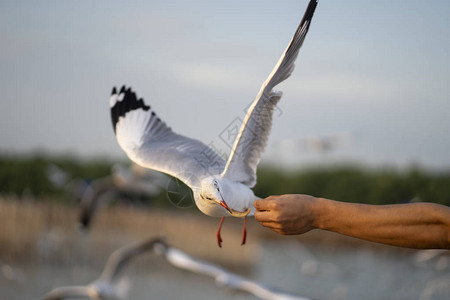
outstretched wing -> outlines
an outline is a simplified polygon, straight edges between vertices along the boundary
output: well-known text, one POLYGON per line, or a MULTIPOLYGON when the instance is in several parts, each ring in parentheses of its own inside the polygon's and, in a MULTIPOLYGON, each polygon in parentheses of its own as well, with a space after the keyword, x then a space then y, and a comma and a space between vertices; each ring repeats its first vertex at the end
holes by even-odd
POLYGON ((44 296, 44 300, 61 300, 66 299, 79 298, 92 299, 92 297, 96 295, 96 291, 90 286, 70 286, 66 287, 59 287, 52 290, 47 294, 44 296))
POLYGON ((159 238, 152 238, 144 241, 125 246, 114 251, 109 257, 102 273, 98 280, 112 283, 119 278, 123 271, 132 259, 141 254, 155 250, 153 245, 164 242, 159 238))
POLYGON ((311 0, 308 6, 301 22, 291 41, 275 67, 268 78, 263 84, 258 94, 248 110, 232 149, 231 153, 224 170, 222 176, 245 184, 252 187, 256 184, 256 169, 266 145, 271 130, 273 111, 282 94, 281 92, 272 91, 274 87, 289 77, 293 71, 295 66, 294 63, 308 31, 318 0, 311 0))
POLYGON ((118 93, 114 87, 110 100, 111 116, 114 130, 119 144, 131 160, 144 167, 166 173, 180 179, 192 188, 197 188, 202 178, 220 173, 224 169, 225 161, 212 149, 201 142, 175 133, 168 127, 142 99, 138 100, 135 93, 130 88, 126 89, 124 85, 118 93))
POLYGON ((117 191, 115 186, 110 176, 97 179, 92 182, 91 186, 89 186, 84 194, 81 199, 79 208, 80 206, 79 222, 82 228, 88 230, 90 229, 91 223, 97 210, 105 200, 110 200, 110 197, 102 197, 110 192, 117 191))
POLYGON ((255 281, 250 280, 233 273, 217 265, 194 258, 179 249, 168 246, 167 244, 162 243, 155 247, 156 253, 163 256, 170 264, 180 269, 183 269, 198 274, 208 276, 214 278, 217 286, 230 288, 237 291, 244 291, 254 295, 262 299, 305 300, 309 300, 311 299, 285 293, 255 281))

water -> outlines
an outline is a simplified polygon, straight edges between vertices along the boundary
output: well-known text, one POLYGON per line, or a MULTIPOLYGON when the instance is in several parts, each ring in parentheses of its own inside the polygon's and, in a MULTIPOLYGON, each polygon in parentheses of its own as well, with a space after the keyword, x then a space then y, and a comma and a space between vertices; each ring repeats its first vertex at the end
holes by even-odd
MULTIPOLYGON (((287 292, 316 299, 330 300, 351 299, 418 299, 422 300, 433 299, 450 300, 450 258, 449 251, 416 251, 384 246, 375 246, 370 243, 362 243, 357 246, 317 243, 302 243, 292 237, 262 242, 259 250, 255 250, 256 262, 248 270, 241 270, 240 274, 287 292)), ((105 259, 65 260, 56 261, 49 257, 16 264, 2 262, 0 276, 0 300, 16 300, 39 299, 47 292, 57 286, 86 284, 99 276, 105 259)), ((256 299, 248 294, 236 293, 216 288, 212 279, 176 269, 160 258, 154 256, 132 266, 125 272, 131 288, 127 299, 256 299)))

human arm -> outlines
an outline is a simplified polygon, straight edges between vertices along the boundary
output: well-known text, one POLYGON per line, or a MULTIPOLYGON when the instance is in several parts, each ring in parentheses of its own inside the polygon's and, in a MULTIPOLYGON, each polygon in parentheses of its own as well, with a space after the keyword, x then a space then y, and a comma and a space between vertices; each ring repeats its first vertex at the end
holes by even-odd
POLYGON ((306 195, 282 195, 280 196, 271 196, 265 199, 259 199, 254 202, 255 210, 255 219, 264 226, 284 235, 301 234, 316 228, 335 232, 362 239, 385 244, 414 248, 441 248, 450 249, 450 207, 431 203, 420 203, 385 205, 371 205, 340 202, 306 195))

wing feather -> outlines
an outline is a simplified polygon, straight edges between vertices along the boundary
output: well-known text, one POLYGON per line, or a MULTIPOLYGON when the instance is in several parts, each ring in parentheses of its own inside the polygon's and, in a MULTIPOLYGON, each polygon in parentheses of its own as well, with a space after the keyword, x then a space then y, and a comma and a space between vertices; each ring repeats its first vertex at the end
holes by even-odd
POLYGON ((301 21, 290 43, 266 81, 263 84, 258 94, 248 110, 235 141, 225 168, 221 175, 232 180, 238 181, 252 187, 256 184, 256 169, 267 143, 272 124, 272 118, 274 109, 282 94, 281 92, 272 91, 274 87, 289 77, 292 73, 295 67, 294 63, 308 31, 312 17, 318 2, 317 0, 311 0, 301 21))
POLYGON ((225 166, 225 160, 215 152, 212 148, 197 140, 183 136, 173 132, 142 99, 137 99, 136 95, 130 88, 126 89, 123 86, 119 93, 114 87, 110 101, 112 123, 119 144, 131 160, 144 167, 166 173, 178 178, 194 189, 198 187, 202 178, 212 175, 220 174, 225 166))
POLYGON ((152 238, 141 242, 139 242, 124 246, 114 251, 109 257, 102 273, 99 279, 108 282, 112 283, 118 279, 122 274, 123 271, 130 262, 131 260, 144 253, 153 251, 154 245, 163 241, 159 238, 152 238))
POLYGON ((44 300, 60 300, 70 298, 84 298, 91 299, 91 297, 93 293, 92 288, 89 286, 69 286, 67 287, 59 287, 52 290, 44 296, 44 300))

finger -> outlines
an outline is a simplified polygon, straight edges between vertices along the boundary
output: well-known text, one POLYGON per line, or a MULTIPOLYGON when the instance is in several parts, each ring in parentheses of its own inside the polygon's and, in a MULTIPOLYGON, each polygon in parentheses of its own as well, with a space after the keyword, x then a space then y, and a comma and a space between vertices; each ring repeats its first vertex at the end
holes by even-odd
POLYGON ((279 225, 281 224, 270 222, 264 222, 260 224, 267 228, 281 235, 285 235, 287 234, 285 230, 279 225))
POLYGON ((261 211, 264 210, 265 204, 265 200, 263 199, 258 199, 256 200, 255 200, 253 204, 257 211, 261 211))
POLYGON ((280 223, 268 221, 263 221, 265 222, 260 222, 261 225, 265 227, 269 228, 273 230, 278 230, 282 228, 282 225, 280 223))
POLYGON ((269 221, 268 214, 270 213, 267 211, 262 211, 256 210, 254 214, 254 217, 256 221, 261 222, 269 221))
POLYGON ((258 210, 270 210, 270 207, 273 200, 273 197, 271 196, 265 199, 258 199, 254 201, 254 207, 258 210))
POLYGON ((283 229, 271 228, 270 228, 271 230, 281 235, 287 235, 287 234, 283 229))
POLYGON ((277 219, 274 213, 269 211, 255 211, 254 216, 256 221, 261 222, 275 222, 277 219))

